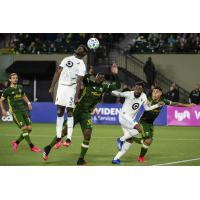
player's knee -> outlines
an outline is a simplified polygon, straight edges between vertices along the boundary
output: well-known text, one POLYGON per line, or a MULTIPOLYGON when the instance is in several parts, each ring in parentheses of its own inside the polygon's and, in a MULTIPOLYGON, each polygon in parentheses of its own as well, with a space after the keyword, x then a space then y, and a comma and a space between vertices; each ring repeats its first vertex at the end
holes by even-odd
POLYGON ((145 144, 150 145, 152 145, 150 144, 154 141, 153 140, 152 138, 148 138, 144 140, 145 144))
POLYGON ((89 141, 91 138, 92 129, 85 129, 84 134, 84 139, 89 141))
POLYGON ((134 127, 134 129, 136 129, 140 134, 142 131, 142 127, 138 124, 137 123, 134 127))
POLYGON ((31 126, 27 126, 27 129, 29 133, 32 131, 32 127, 31 126))
POLYGON ((73 109, 69 108, 71 109, 67 109, 67 115, 68 117, 72 117, 73 115, 73 109))
POLYGON ((62 117, 64 115, 64 111, 63 111, 60 109, 57 110, 57 115, 58 117, 62 117))

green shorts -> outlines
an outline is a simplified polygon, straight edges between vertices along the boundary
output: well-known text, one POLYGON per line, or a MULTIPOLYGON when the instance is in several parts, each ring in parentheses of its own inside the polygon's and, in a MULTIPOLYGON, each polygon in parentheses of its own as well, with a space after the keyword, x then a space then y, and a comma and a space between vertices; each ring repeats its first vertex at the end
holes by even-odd
POLYGON ((143 133, 142 134, 144 139, 153 138, 154 128, 153 124, 144 122, 140 122, 140 126, 141 125, 143 129, 143 133))
MULTIPOLYGON (((91 113, 89 113, 85 112, 85 113, 75 109, 74 114, 73 112, 74 120, 74 126, 78 123, 80 124, 82 132, 86 129, 92 129, 92 124, 91 113)), ((68 125, 66 124, 67 120, 66 119, 63 124, 64 126, 68 125)))
POLYGON ((13 112, 12 114, 14 122, 15 122, 20 129, 25 126, 30 126, 31 124, 30 116, 28 112, 26 111, 16 111, 18 112, 13 112))
POLYGON ((80 124, 82 132, 86 129, 92 129, 92 124, 91 113, 80 113, 80 111, 76 111, 75 109, 74 114, 74 126, 78 123, 80 124))

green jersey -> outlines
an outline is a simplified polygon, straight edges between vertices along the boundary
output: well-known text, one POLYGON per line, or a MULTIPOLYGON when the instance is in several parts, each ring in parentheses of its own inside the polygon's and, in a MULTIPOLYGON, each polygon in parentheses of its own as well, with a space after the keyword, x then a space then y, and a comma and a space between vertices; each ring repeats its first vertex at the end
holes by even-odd
POLYGON ((12 87, 10 87, 6 88, 3 92, 2 97, 8 101, 9 109, 12 112, 25 111, 27 110, 25 106, 23 98, 25 94, 22 86, 21 85, 17 85, 16 88, 12 87))
MULTIPOLYGON (((156 119, 160 112, 162 108, 163 107, 159 107, 155 109, 150 111, 144 111, 143 115, 141 116, 140 120, 141 124, 142 122, 147 123, 152 123, 152 125, 155 119, 156 119)), ((148 97, 148 101, 149 101, 151 105, 154 105, 158 103, 158 101, 153 100, 152 97, 148 97)), ((172 102, 164 98, 162 98, 158 100, 161 101, 165 103, 166 105, 170 105, 171 103, 172 102)))
POLYGON ((119 89, 121 86, 119 79, 117 75, 113 75, 112 78, 112 82, 107 84, 104 83, 98 84, 96 82, 89 79, 90 75, 88 74, 84 76, 83 82, 85 87, 84 90, 83 94, 80 101, 76 107, 75 111, 76 110, 83 112, 91 113, 96 105, 96 104, 100 102, 103 94, 104 92, 108 92, 119 89))

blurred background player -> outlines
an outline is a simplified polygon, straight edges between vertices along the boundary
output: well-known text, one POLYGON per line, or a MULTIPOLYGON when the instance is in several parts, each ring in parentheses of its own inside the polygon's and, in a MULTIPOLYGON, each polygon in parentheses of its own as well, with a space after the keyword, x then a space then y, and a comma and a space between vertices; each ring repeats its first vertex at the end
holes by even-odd
MULTIPOLYGON (((143 131, 142 132, 142 138, 138 138, 134 137, 130 139, 129 139, 124 143, 125 147, 123 149, 123 146, 120 155, 119 153, 118 159, 120 159, 126 152, 130 147, 134 140, 137 143, 142 144, 142 145, 139 157, 138 158, 138 162, 143 162, 145 161, 144 157, 146 154, 150 145, 152 144, 154 132, 154 127, 153 123, 159 114, 161 110, 161 107, 157 107, 156 109, 148 111, 144 111, 144 112, 141 117, 139 123, 141 126, 143 131)), ((162 97, 162 90, 159 86, 155 86, 155 87, 152 92, 152 95, 148 97, 149 105, 153 106, 159 103, 160 102, 164 102, 166 106, 167 105, 175 106, 188 107, 195 105, 196 104, 185 104, 177 102, 173 102, 169 100, 162 97)))
POLYGON ((152 110, 157 108, 163 105, 163 103, 159 102, 152 106, 147 105, 147 97, 145 93, 143 93, 144 88, 144 84, 143 82, 139 82, 135 84, 133 91, 122 92, 114 91, 113 90, 112 94, 119 97, 125 97, 125 101, 119 114, 119 121, 121 125, 122 129, 125 135, 117 139, 117 146, 120 151, 117 154, 114 158, 112 162, 114 164, 119 164, 121 163, 120 158, 126 150, 127 149, 128 149, 131 144, 126 142, 125 141, 142 132, 142 129, 140 125, 134 119, 134 118, 137 114, 138 113, 141 106, 143 105, 145 110, 152 110))
POLYGON ((67 57, 63 59, 60 65, 55 72, 49 92, 53 95, 53 93, 55 86, 58 80, 58 85, 55 103, 57 106, 57 112, 56 131, 57 139, 56 148, 60 147, 62 142, 61 140, 63 121, 64 123, 64 114, 66 108, 67 110, 67 120, 68 134, 67 138, 66 145, 70 145, 72 135, 73 131, 74 118, 73 117, 73 109, 78 101, 78 98, 80 94, 81 86, 83 78, 86 72, 86 68, 84 63, 82 59, 88 52, 87 47, 83 46, 85 45, 81 45, 75 50, 75 54, 72 56, 67 57))
MULTIPOLYGON (((97 74, 95 79, 94 81, 89 78, 94 74, 93 68, 90 68, 89 73, 84 77, 83 82, 85 87, 83 96, 82 96, 80 101, 77 105, 74 111, 74 127, 77 123, 81 123, 80 124, 84 138, 81 146, 81 150, 79 158, 77 162, 77 165, 85 165, 86 163, 85 159, 84 158, 89 147, 89 143, 91 138, 92 130, 92 125, 91 114, 96 104, 100 102, 102 98, 102 95, 106 92, 112 91, 120 88, 120 82, 118 76, 117 77, 118 72, 118 68, 116 64, 113 64, 111 68, 112 78, 112 82, 110 83, 102 83, 105 79, 104 75, 100 73, 97 74)), ((44 160, 47 160, 51 149, 56 143, 57 138, 55 137, 49 145, 44 148, 44 151, 43 156, 44 160)), ((65 126, 62 136, 63 137, 68 134, 67 124, 65 123, 64 122, 65 126)), ((65 141, 64 146, 68 146, 65 141)))
POLYGON ((9 83, 8 87, 4 90, 2 96, 0 100, 0 105, 3 117, 4 116, 8 116, 8 112, 6 111, 4 106, 3 101, 6 100, 8 101, 9 109, 13 117, 14 121, 17 125, 22 131, 21 135, 20 136, 16 141, 12 141, 12 147, 14 151, 17 151, 19 145, 22 140, 25 139, 28 144, 33 152, 41 152, 41 150, 34 145, 32 143, 29 135, 32 130, 31 121, 26 107, 24 103, 25 102, 28 106, 29 111, 31 111, 32 107, 30 102, 24 91, 22 86, 17 84, 18 82, 18 76, 16 73, 12 73, 9 77, 9 83))

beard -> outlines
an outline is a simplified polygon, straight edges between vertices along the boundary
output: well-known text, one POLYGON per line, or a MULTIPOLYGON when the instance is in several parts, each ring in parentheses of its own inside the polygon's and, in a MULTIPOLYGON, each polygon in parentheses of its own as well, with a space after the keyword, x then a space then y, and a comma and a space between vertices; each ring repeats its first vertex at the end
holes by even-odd
POLYGON ((141 96, 141 92, 140 94, 134 94, 135 97, 138 98, 141 96))

